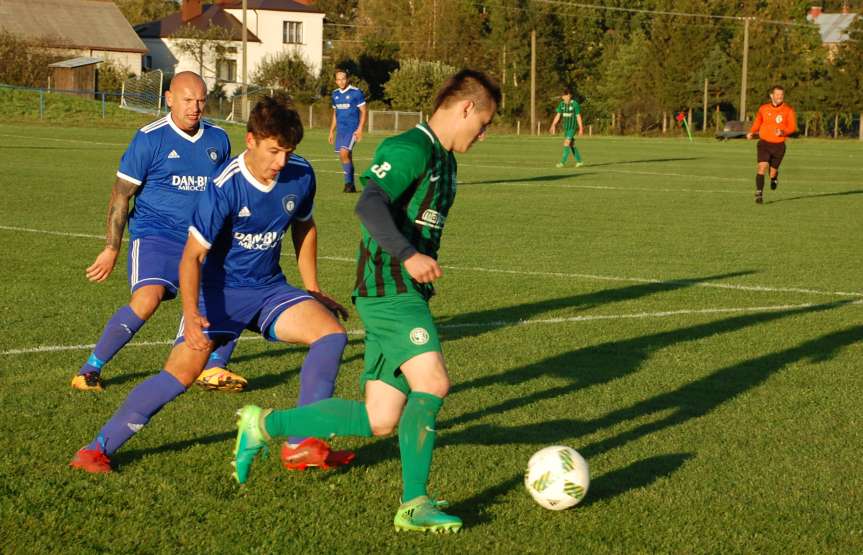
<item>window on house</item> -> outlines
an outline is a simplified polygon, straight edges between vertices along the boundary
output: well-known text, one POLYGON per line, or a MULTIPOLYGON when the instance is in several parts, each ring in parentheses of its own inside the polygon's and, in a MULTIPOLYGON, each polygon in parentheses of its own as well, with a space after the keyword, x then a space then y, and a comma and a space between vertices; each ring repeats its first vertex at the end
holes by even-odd
POLYGON ((303 40, 302 33, 302 22, 288 21, 283 21, 283 43, 288 44, 302 44, 303 40))
POLYGON ((225 59, 218 62, 217 69, 217 80, 225 82, 236 82, 237 72, 237 64, 236 60, 225 59))

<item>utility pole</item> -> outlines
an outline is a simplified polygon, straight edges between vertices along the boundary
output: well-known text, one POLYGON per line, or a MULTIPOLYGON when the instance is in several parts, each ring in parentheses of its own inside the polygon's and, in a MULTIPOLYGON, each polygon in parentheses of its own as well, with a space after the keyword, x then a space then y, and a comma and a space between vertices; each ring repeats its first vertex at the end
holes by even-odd
POLYGON ((531 80, 530 101, 530 117, 531 133, 536 135, 536 107, 535 103, 536 89, 536 35, 535 30, 531 30, 531 59, 530 76, 531 80))
POLYGON ((248 120, 249 113, 248 92, 248 69, 247 62, 248 58, 247 53, 247 0, 242 0, 242 88, 242 109, 241 107, 243 121, 248 120))
POLYGON ((745 121, 746 114, 747 80, 748 57, 749 39, 749 29, 750 17, 746 17, 744 20, 744 33, 743 48, 742 67, 741 86, 740 101, 739 118, 741 121, 745 121))

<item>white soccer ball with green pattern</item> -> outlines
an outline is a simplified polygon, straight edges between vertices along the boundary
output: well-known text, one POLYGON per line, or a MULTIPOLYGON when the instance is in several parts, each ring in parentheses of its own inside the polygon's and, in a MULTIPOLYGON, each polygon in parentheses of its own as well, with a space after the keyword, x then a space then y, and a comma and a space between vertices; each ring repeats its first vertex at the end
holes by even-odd
POLYGON ((530 458, 525 475, 525 486, 535 501, 545 508, 552 510, 563 510, 578 504, 586 495, 589 485, 589 469, 588 464, 582 456, 575 450, 566 446, 551 446, 538 451, 530 458))

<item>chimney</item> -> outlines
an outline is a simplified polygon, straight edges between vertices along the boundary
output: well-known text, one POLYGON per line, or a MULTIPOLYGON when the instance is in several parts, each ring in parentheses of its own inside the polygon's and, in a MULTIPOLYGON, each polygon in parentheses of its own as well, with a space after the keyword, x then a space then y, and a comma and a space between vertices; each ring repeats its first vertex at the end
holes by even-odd
POLYGON ((823 10, 821 6, 811 6, 809 9, 808 14, 809 18, 814 21, 815 20, 821 15, 823 10))
POLYGON ((186 23, 190 20, 202 14, 201 0, 183 0, 181 11, 181 19, 182 23, 186 23))

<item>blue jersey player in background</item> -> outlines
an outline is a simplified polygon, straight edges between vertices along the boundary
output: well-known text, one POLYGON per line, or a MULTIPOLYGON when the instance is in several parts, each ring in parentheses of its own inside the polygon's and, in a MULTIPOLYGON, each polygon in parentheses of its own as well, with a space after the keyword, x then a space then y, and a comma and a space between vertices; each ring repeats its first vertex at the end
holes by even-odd
POLYGON ((333 114, 329 136, 329 143, 334 145, 335 150, 339 155, 344 174, 344 193, 356 192, 354 181, 354 168, 352 158, 352 151, 355 144, 362 140, 362 135, 367 115, 367 110, 364 96, 361 90, 349 84, 348 73, 340 69, 335 72, 335 81, 338 88, 331 92, 333 114))
MULTIPOLYGON (((206 189, 211 178, 229 160, 231 147, 226 132, 202 119, 206 98, 206 85, 196 73, 182 71, 174 77, 165 96, 171 113, 139 130, 122 157, 110 200, 105 247, 85 273, 92 282, 104 282, 113 271, 122 241, 123 232, 128 218, 131 238, 128 255, 128 275, 131 291, 130 303, 116 311, 110 319, 93 351, 70 384, 77 390, 102 391, 101 370, 156 311, 162 301, 175 298, 178 288, 178 268, 190 219, 199 198, 206 189), (134 197, 134 209, 129 213, 129 202, 134 197)), ((245 379, 224 369, 234 345, 229 343, 216 353, 199 383, 208 388, 234 390, 244 388, 245 379)))
MULTIPOLYGON (((331 397, 348 335, 334 314, 347 318, 347 310, 321 291, 317 275, 317 231, 313 216, 316 181, 310 164, 292 153, 304 134, 298 113, 289 107, 286 100, 264 97, 251 112, 247 126, 246 151, 230 161, 202 195, 190 224, 179 270, 183 315, 177 340, 161 372, 138 385, 89 445, 78 451, 69 466, 95 473, 111 472, 110 456, 148 422, 162 407, 181 394, 198 378, 214 349, 237 338, 246 328, 257 332, 270 341, 307 344, 310 348, 301 368, 299 405, 311 403, 331 397), (288 230, 297 256, 297 263, 304 290, 288 284, 279 264, 282 242, 288 230)), ((287 468, 330 467, 349 463, 355 455, 350 451, 332 452, 326 442, 315 438, 291 438, 282 448, 282 462, 287 468)))

